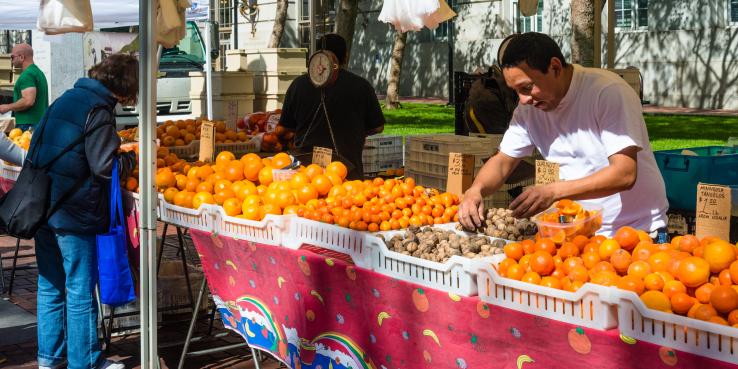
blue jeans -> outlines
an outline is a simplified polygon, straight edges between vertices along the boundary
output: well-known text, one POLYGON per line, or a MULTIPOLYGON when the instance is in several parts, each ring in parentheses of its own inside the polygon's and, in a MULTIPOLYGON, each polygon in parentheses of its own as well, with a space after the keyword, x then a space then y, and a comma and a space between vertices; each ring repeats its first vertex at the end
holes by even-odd
POLYGON ((37 306, 38 324, 38 365, 51 367, 62 364, 67 356, 69 369, 83 369, 96 368, 100 361, 101 353, 97 332, 97 306, 94 297, 97 275, 96 236, 92 235, 64 233, 56 233, 47 226, 42 226, 35 238, 36 255, 39 273, 37 306))

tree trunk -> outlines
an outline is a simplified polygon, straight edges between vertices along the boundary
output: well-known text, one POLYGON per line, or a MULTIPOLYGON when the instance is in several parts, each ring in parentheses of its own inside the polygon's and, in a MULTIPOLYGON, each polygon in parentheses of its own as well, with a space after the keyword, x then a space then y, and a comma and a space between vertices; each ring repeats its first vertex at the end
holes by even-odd
POLYGON ((391 58, 391 68, 387 90, 386 103, 386 109, 394 109, 400 107, 399 98, 399 85, 405 46, 406 46, 407 33, 401 33, 396 30, 391 58))
MULTIPOLYGON (((347 49, 350 58, 352 42, 354 33, 356 20, 358 9, 358 0, 339 0, 338 8, 337 10, 335 27, 334 32, 341 36, 346 40, 347 45, 347 49)), ((346 62, 348 65, 348 58, 346 62)))
MULTIPOLYGON (((572 62, 590 67, 594 64, 594 36, 594 24, 595 12, 593 0, 571 0, 571 13, 572 33, 571 44, 572 62)), ((601 35, 596 36, 601 38, 601 35)))
POLYGON ((284 32, 285 24, 287 17, 288 4, 288 0, 277 0, 277 5, 276 14, 274 22, 273 29, 267 48, 278 48, 284 32))

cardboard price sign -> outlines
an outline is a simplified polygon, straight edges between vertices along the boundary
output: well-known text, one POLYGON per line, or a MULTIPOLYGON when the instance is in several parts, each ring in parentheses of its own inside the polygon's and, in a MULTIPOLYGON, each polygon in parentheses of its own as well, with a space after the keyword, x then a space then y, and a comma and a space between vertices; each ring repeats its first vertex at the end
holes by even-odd
POLYGON ((446 190, 447 192, 461 196, 469 188, 473 182, 474 172, 475 156, 466 154, 456 153, 449 153, 448 176, 446 190))
POLYGON ((696 236, 701 239, 707 236, 714 236, 724 240, 729 240, 730 233, 731 201, 731 189, 726 186, 714 185, 699 183, 697 191, 696 228, 696 236))
POLYGON ((558 163, 556 163, 544 160, 536 160, 535 165, 535 185, 543 185, 560 181, 560 175, 559 170, 560 168, 558 163))
POLYGON ((214 123, 210 121, 204 121, 201 126, 200 148, 199 155, 199 161, 206 162, 212 162, 213 158, 215 143, 215 130, 214 123))
POLYGON ((321 147, 316 146, 313 148, 312 163, 325 168, 331 163, 332 159, 332 149, 321 147))
POLYGON ((669 233, 675 233, 680 235, 684 235, 688 233, 689 229, 688 228, 688 224, 685 218, 680 214, 668 214, 668 223, 667 228, 669 233))

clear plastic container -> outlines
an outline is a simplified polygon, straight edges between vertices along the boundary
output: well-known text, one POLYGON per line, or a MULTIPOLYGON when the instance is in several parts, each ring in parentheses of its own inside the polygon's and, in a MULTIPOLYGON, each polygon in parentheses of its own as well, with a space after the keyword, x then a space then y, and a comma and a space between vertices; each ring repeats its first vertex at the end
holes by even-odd
POLYGON ((554 213, 558 211, 557 207, 553 207, 535 216, 533 219, 537 225, 540 236, 548 238, 561 242, 571 239, 578 235, 582 235, 588 237, 593 237, 602 225, 602 213, 603 209, 601 206, 586 204, 580 204, 584 210, 588 211, 588 215, 584 218, 567 223, 551 222, 542 220, 543 215, 554 213))

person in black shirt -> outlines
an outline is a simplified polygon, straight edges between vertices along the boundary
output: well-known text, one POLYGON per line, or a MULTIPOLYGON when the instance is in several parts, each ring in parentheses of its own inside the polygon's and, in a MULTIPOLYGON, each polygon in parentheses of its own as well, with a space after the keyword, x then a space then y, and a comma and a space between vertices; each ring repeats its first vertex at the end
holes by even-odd
POLYGON ((363 170, 362 153, 366 137, 383 132, 385 120, 374 90, 367 80, 344 69, 348 57, 348 53, 345 40, 337 34, 326 34, 317 41, 318 49, 331 51, 335 54, 341 66, 336 81, 331 85, 323 88, 324 95, 325 111, 321 106, 321 90, 312 84, 308 75, 303 75, 295 79, 287 90, 279 123, 287 129, 295 131, 295 145, 300 156, 300 161, 304 163, 311 160, 311 154, 314 146, 334 149, 333 159, 344 163, 349 170, 347 179, 363 179, 363 170))

